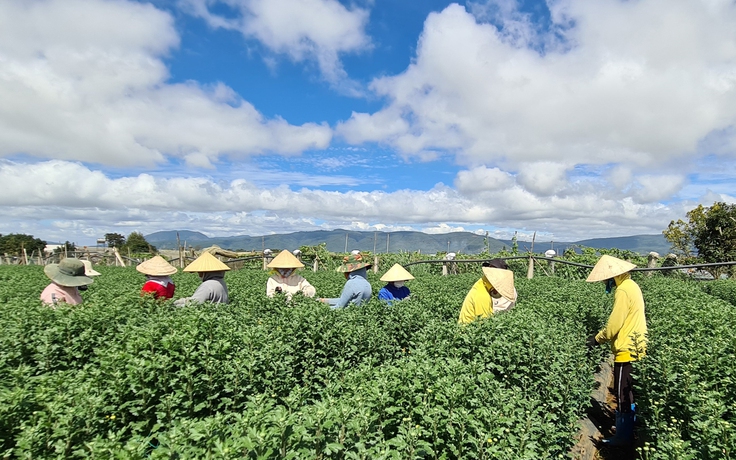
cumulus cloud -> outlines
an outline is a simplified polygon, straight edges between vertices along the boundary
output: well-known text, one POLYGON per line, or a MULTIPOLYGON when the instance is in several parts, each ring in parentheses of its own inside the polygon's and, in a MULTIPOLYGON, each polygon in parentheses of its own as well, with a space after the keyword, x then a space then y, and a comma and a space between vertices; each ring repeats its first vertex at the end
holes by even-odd
MULTIPOLYGON (((700 141, 707 138, 721 146, 733 146, 732 126, 736 125, 736 19, 736 4, 730 2, 643 0, 635 2, 570 0, 548 3, 553 11, 550 30, 540 30, 516 10, 514 2, 486 2, 497 6, 491 10, 475 7, 475 16, 457 3, 427 17, 413 63, 401 74, 374 79, 370 87, 378 95, 387 99, 387 106, 374 113, 356 113, 336 129, 349 142, 381 141, 408 154, 434 149, 456 151, 460 161, 472 165, 518 164, 525 162, 563 162, 569 165, 618 163, 638 167, 676 161, 692 153, 702 154, 700 141)), ((733 148, 719 153, 733 155, 733 148)))
MULTIPOLYGON (((566 238, 660 232, 676 215, 672 209, 657 203, 645 202, 623 194, 610 195, 593 187, 581 188, 581 193, 537 196, 517 184, 502 189, 475 191, 469 196, 439 183, 429 190, 363 191, 338 192, 306 188, 295 190, 285 186, 263 187, 244 179, 225 181, 201 177, 160 178, 147 174, 114 178, 80 164, 58 160, 31 164, 0 161, 0 181, 8 192, 0 195, 0 205, 3 209, 0 228, 21 219, 78 223, 103 218, 111 225, 126 228, 145 226, 149 231, 197 226, 217 234, 254 233, 253 229, 270 228, 277 232, 311 228, 329 223, 329 228, 377 229, 413 227, 433 232, 483 226, 501 228, 537 230, 566 238)), ((657 180, 648 177, 648 182, 656 186, 657 180)))
POLYGON ((209 167, 223 154, 235 156, 272 152, 289 155, 313 148, 325 148, 331 140, 331 129, 325 124, 307 123, 297 127, 280 118, 268 119, 222 83, 206 86, 194 83, 167 84, 168 72, 162 59, 180 42, 171 15, 150 5, 132 1, 72 0, 8 0, 0 4, 0 101, 0 157, 22 153, 40 157, 83 161, 114 165, 149 165, 171 156, 181 157, 191 165, 209 167))
POLYGON ((296 62, 310 61, 315 62, 326 80, 349 93, 356 95, 361 92, 356 84, 350 81, 340 61, 340 54, 358 52, 368 49, 371 43, 365 31, 369 15, 367 10, 355 7, 350 10, 336 0, 180 0, 180 4, 191 13, 202 18, 212 27, 238 31, 248 38, 256 39, 272 52, 285 55, 296 62), (215 13, 212 8, 218 5, 228 6, 234 14, 227 15, 215 13))

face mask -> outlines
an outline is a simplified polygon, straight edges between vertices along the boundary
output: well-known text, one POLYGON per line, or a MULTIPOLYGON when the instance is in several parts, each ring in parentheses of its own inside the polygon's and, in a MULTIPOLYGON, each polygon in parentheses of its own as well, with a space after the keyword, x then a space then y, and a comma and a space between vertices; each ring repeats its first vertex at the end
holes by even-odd
POLYGON ((294 269, 284 268, 281 268, 277 269, 278 273, 283 277, 288 277, 293 273, 294 269))
POLYGON ((612 290, 615 285, 615 282, 614 278, 609 278, 611 279, 606 280, 606 293, 610 294, 612 290))
POLYGON ((395 281, 393 283, 396 288, 400 288, 404 286, 405 282, 403 281, 395 281))

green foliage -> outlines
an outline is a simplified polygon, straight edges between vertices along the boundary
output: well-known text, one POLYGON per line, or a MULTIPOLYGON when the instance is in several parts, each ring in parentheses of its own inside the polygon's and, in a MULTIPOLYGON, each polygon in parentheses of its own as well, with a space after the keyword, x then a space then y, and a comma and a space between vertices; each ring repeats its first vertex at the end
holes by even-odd
MULTIPOLYGON (((646 425, 646 434, 649 440, 642 452, 645 459, 712 459, 733 458, 736 447, 736 342, 733 331, 736 326, 736 311, 732 305, 705 294, 698 283, 675 280, 654 279, 642 281, 642 288, 645 296, 649 326, 649 342, 648 355, 635 368, 640 390, 637 394, 642 419, 646 425)), ((726 283, 718 281, 701 286, 725 287, 726 283)))
POLYGON ((120 248, 124 246, 126 241, 125 236, 121 234, 117 233, 106 233, 104 237, 106 242, 109 247, 115 247, 120 248))
POLYGON ((6 254, 22 257, 22 251, 24 247, 29 255, 34 251, 42 253, 46 245, 46 242, 38 238, 34 238, 32 235, 11 233, 7 235, 0 235, 0 255, 6 254))
POLYGON ((671 222, 663 234, 667 240, 671 243, 674 250, 683 255, 688 256, 692 254, 692 247, 696 248, 700 257, 707 262, 719 262, 733 260, 736 256, 736 205, 722 202, 716 202, 711 207, 698 206, 687 213, 688 222, 680 220, 671 222))
MULTIPOLYGON (((473 274, 450 277, 427 275, 410 283, 413 298, 390 308, 375 299, 360 307, 332 310, 315 300, 297 296, 289 303, 283 297, 265 298, 266 271, 246 270, 227 273, 232 304, 179 307, 138 297, 144 277, 131 268, 99 267, 102 274, 84 295, 84 305, 51 310, 39 304, 36 297, 47 281, 39 267, 0 267, 0 442, 0 452, 13 457, 52 458, 86 457, 155 458, 546 458, 564 456, 574 442, 577 420, 587 404, 599 355, 588 355, 583 339, 601 324, 603 311, 590 299, 604 299, 597 287, 580 282, 561 285, 556 279, 518 280, 519 302, 514 311, 465 326, 456 324, 462 298, 478 276, 473 274)), ((338 272, 302 272, 323 296, 336 296, 345 282, 338 272)), ((174 274, 178 295, 190 295, 200 281, 193 274, 174 274)), ((371 273, 374 290, 384 285, 371 273)))
POLYGON ((133 253, 156 253, 156 248, 148 243, 142 233, 138 232, 132 232, 128 237, 124 245, 125 249, 133 253))
POLYGON ((76 246, 75 244, 68 241, 67 241, 63 244, 53 250, 54 254, 62 254, 66 253, 67 254, 72 253, 76 250, 76 246))

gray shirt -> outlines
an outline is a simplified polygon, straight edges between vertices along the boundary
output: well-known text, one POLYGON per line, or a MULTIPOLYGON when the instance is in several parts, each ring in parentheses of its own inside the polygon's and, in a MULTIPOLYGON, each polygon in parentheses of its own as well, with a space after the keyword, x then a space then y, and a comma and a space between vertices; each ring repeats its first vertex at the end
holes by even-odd
POLYGON ((227 287, 224 281, 225 271, 220 271, 216 272, 204 272, 202 284, 199 286, 191 297, 179 299, 175 301, 175 305, 183 305, 190 301, 200 303, 206 302, 221 303, 227 304, 229 300, 227 287))

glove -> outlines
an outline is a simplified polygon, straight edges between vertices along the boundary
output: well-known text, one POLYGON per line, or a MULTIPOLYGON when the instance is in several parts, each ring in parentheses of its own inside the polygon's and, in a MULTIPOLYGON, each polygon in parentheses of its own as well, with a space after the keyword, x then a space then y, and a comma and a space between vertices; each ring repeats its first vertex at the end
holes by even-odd
POLYGON ((595 335, 592 335, 588 337, 586 341, 586 346, 590 348, 594 347, 594 346, 598 345, 598 343, 595 337, 595 335))

